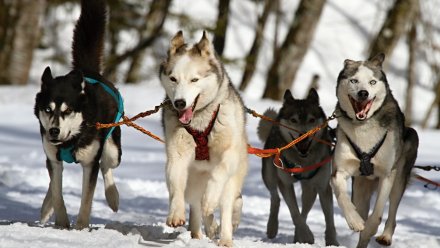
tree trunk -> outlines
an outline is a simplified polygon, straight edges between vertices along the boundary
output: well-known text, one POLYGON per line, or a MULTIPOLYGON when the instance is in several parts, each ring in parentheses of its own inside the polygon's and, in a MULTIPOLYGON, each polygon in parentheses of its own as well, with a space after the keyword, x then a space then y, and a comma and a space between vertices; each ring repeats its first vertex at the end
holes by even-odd
POLYGON ((266 83, 266 87, 264 91, 263 98, 268 98, 276 100, 281 99, 284 91, 291 88, 297 72, 312 40, 318 22, 325 4, 326 0, 301 0, 295 14, 294 18, 287 35, 281 47, 274 56, 272 64, 268 72, 266 83))
MULTIPOLYGON (((144 29, 141 33, 141 37, 137 45, 131 49, 126 51, 119 55, 115 55, 108 60, 105 68, 103 73, 105 77, 113 74, 117 67, 127 59, 136 57, 141 52, 145 49, 153 44, 155 40, 159 37, 164 23, 168 14, 168 10, 172 0, 154 0, 151 7, 149 12, 146 17, 144 29)), ((139 69, 133 68, 133 72, 129 72, 133 74, 133 77, 133 78, 138 77, 134 75, 139 72, 134 72, 139 69)), ((133 62, 137 63, 136 61, 133 62)))
POLYGON ((396 0, 394 4, 388 12, 386 19, 381 29, 376 37, 371 44, 369 51, 369 57, 372 57, 377 54, 382 52, 388 57, 390 56, 394 48, 401 36, 405 34, 407 30, 408 26, 413 18, 417 8, 418 0, 396 0))
POLYGON ((407 125, 411 125, 412 121, 413 92, 416 81, 415 68, 416 63, 417 40, 417 36, 416 23, 417 22, 413 21, 411 29, 408 35, 408 46, 409 52, 408 50, 409 55, 408 64, 407 75, 408 85, 406 93, 405 110, 404 110, 406 122, 407 125))
POLYGON ((0 32, 0 84, 17 84, 22 85, 27 84, 32 61, 33 57, 33 53, 39 42, 40 26, 40 18, 44 11, 46 4, 46 0, 24 0, 12 1, 0 0, 0 19, 1 23, 0 32))
MULTIPOLYGON (((150 9, 148 13, 145 18, 145 25, 143 25, 139 31, 141 39, 144 39, 145 37, 156 36, 157 34, 162 28, 166 18, 171 1, 172 0, 155 0, 150 4, 150 9)), ((133 56, 129 69, 126 76, 125 83, 135 83, 139 82, 141 78, 140 73, 145 51, 143 50, 133 56)))
POLYGON ((239 89, 242 91, 244 91, 252 78, 256 68, 257 61, 259 56, 260 48, 262 44, 264 36, 264 32, 267 19, 277 0, 265 0, 265 4, 262 15, 258 19, 255 37, 251 48, 246 58, 246 63, 239 89))
POLYGON ((230 0, 219 0, 218 11, 218 16, 215 30, 214 31, 214 37, 213 42, 215 50, 219 56, 222 56, 224 50, 226 37, 226 33, 228 24, 228 18, 229 12, 230 0))

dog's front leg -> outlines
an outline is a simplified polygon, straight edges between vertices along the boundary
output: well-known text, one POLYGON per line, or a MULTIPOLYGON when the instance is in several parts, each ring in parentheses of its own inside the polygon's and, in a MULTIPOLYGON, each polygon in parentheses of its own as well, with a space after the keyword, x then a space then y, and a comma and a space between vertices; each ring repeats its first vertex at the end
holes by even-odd
POLYGON ((175 227, 181 226, 185 224, 185 205, 184 194, 186 186, 188 175, 188 171, 189 163, 188 159, 181 158, 176 156, 176 154, 172 154, 175 156, 168 155, 168 158, 166 166, 166 176, 167 186, 169 193, 169 214, 166 223, 168 226, 175 227))
MULTIPOLYGON (((63 165, 61 161, 55 160, 50 160, 50 164, 52 171, 52 176, 50 182, 49 188, 51 196, 52 205, 55 211, 55 225, 59 227, 66 228, 70 228, 70 223, 68 218, 66 209, 62 194, 62 183, 63 165)), ((43 211, 46 212, 48 201, 47 203, 45 198, 45 200, 43 203, 43 211)), ((46 200, 49 201, 49 198, 46 200)))
POLYGON ((337 201, 339 206, 342 210, 348 225, 353 230, 357 232, 364 230, 364 221, 357 211, 348 194, 347 189, 347 181, 351 174, 343 170, 336 170, 336 171, 332 178, 332 183, 337 201))
MULTIPOLYGON (((44 224, 49 220, 52 215, 54 211, 53 203, 52 200, 51 185, 49 182, 49 186, 44 200, 41 209, 40 221, 43 225, 44 224)), ((46 163, 46 168, 47 168, 50 179, 51 181, 53 177, 53 172, 51 164, 49 158, 47 158, 46 163)))
POLYGON ((81 204, 75 229, 82 229, 88 227, 90 221, 90 217, 93 198, 96 185, 99 168, 99 164, 100 163, 96 162, 90 165, 88 164, 83 165, 83 180, 82 191, 81 204))
POLYGON ((365 224, 365 229, 360 233, 360 237, 359 242, 357 246, 359 248, 367 247, 368 244, 371 237, 376 233, 381 221, 385 206, 392 188, 394 181, 396 173, 396 169, 394 169, 385 177, 379 179, 379 185, 376 202, 372 214, 368 218, 365 224))

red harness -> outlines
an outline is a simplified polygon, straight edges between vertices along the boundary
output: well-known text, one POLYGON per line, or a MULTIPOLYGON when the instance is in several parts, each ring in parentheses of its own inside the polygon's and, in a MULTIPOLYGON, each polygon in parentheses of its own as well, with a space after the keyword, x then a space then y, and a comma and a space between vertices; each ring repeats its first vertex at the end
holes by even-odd
POLYGON ((190 135, 191 134, 196 144, 195 151, 195 160, 209 160, 210 158, 209 153, 208 140, 208 136, 210 133, 213 127, 219 111, 220 105, 219 105, 216 111, 213 112, 212 118, 210 122, 204 131, 199 131, 192 128, 189 125, 184 127, 190 135))

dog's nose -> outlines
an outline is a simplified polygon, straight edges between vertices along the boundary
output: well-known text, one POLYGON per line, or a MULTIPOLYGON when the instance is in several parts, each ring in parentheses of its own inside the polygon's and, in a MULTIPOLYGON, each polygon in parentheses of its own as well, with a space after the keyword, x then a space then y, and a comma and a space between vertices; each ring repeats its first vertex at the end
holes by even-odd
POLYGON ((369 95, 368 91, 364 90, 362 90, 357 93, 359 101, 360 100, 365 100, 367 99, 369 95))
POLYGON ((60 129, 58 128, 50 128, 49 131, 50 136, 54 138, 58 137, 59 133, 60 133, 60 129))
POLYGON ((174 105, 178 110, 183 110, 185 108, 186 104, 185 100, 181 99, 177 99, 179 100, 175 100, 174 105))

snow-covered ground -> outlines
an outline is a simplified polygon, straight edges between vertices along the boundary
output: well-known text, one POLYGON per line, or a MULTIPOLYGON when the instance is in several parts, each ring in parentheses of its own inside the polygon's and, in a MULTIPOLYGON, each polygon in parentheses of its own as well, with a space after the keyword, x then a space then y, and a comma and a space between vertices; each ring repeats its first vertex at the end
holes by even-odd
MULTIPOLYGON (((95 194, 92 213, 92 229, 83 231, 54 229, 52 224, 43 226, 38 223, 40 207, 46 192, 49 180, 45 165, 45 157, 40 140, 38 122, 33 113, 34 96, 39 91, 38 80, 45 66, 51 65, 55 74, 67 73, 66 69, 44 59, 51 51, 39 51, 32 69, 32 85, 25 87, 0 87, 0 171, 0 247, 161 247, 215 247, 215 243, 205 238, 201 240, 192 240, 185 228, 171 229, 164 224, 168 209, 167 191, 164 178, 165 154, 163 145, 131 128, 123 126, 123 154, 121 166, 114 172, 120 195, 120 208, 118 213, 113 213, 106 205, 102 180, 100 176, 95 194)), ((292 92, 297 97, 303 97, 313 73, 319 73, 321 77, 319 93, 325 111, 330 114, 336 102, 335 93, 335 80, 345 58, 364 59, 367 45, 381 24, 386 12, 386 1, 328 1, 320 21, 315 38, 300 70, 292 92)), ((316 245, 292 244, 294 229, 286 205, 282 202, 280 213, 280 229, 277 238, 269 240, 264 236, 269 212, 269 195, 261 179, 260 158, 249 155, 250 169, 243 190, 244 205, 241 225, 234 236, 235 247, 324 247, 324 218, 317 201, 309 215, 308 224, 315 235, 316 245)), ((440 190, 429 190, 423 187, 423 183, 413 180, 404 197, 399 209, 393 247, 411 248, 415 247, 440 248, 440 190)), ((250 47, 253 37, 256 9, 251 1, 232 1, 233 8, 225 55, 230 58, 242 58, 250 47)), ((156 78, 149 75, 152 79, 135 86, 118 85, 125 100, 125 109, 128 117, 151 108, 162 101, 164 94, 156 78)), ((269 24, 261 60, 255 77, 243 96, 247 106, 261 112, 270 106, 278 108, 281 103, 259 99, 263 89, 265 74, 271 60, 271 49, 273 25, 269 24)), ((77 165, 67 164, 64 170, 64 197, 71 222, 75 221, 80 202, 82 169, 77 165)), ((391 64, 387 71, 391 87, 401 106, 406 91, 404 73, 407 56, 405 41, 402 40, 390 58, 391 64)), ((180 0, 173 3, 172 11, 189 13, 195 18, 207 23, 214 22, 216 5, 215 1, 197 0, 180 0)), ((438 150, 440 131, 418 130, 420 138, 419 154, 417 163, 421 165, 439 165, 440 157, 438 150)), ((355 247, 359 235, 349 230, 335 201, 335 219, 339 243, 345 247, 355 247)), ((433 93, 417 87, 413 113, 416 121, 420 121, 433 98, 433 93)), ((154 133, 161 135, 160 114, 136 122, 154 133)), ((247 127, 250 143, 258 147, 262 146, 256 135, 257 120, 249 115, 247 127)), ((241 77, 241 64, 226 66, 236 85, 241 77)), ((421 64, 418 77, 421 84, 427 85, 431 76, 421 64)), ((62 29, 65 48, 70 49, 71 25, 62 29)), ((440 181, 440 172, 416 172, 435 181, 440 181)), ((297 1, 286 0, 283 11, 292 13, 297 1)), ((171 34, 181 28, 174 22, 166 22, 166 28, 171 34)), ((288 14, 279 33, 284 34, 292 15, 288 14)), ((74 11, 66 15, 60 14, 70 20, 76 19, 78 12, 74 11)), ((428 8, 433 1, 422 1, 428 8)), ((370 247, 380 247, 373 240, 370 247)), ((164 55, 166 51, 154 51, 164 55)), ((297 186, 297 195, 302 190, 297 186)), ((198 40, 198 36, 190 39, 198 40)))

